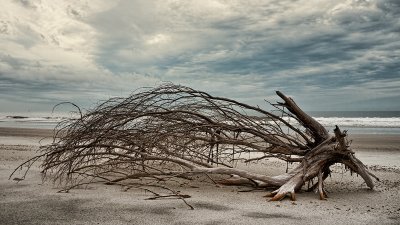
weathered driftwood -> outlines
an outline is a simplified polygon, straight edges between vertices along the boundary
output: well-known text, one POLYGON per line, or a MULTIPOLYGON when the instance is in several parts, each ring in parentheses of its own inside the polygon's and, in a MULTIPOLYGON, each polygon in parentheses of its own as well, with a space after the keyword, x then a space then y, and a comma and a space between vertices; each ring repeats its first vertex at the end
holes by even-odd
POLYGON ((346 140, 346 134, 337 127, 332 135, 319 123, 300 109, 293 100, 278 91, 277 95, 282 99, 283 103, 271 104, 280 114, 272 113, 257 107, 226 98, 216 97, 204 92, 168 83, 157 88, 139 91, 127 98, 112 98, 77 119, 60 123, 53 143, 42 148, 43 153, 20 166, 29 166, 38 159, 43 159, 42 166, 44 176, 60 182, 70 188, 89 183, 101 182, 112 184, 141 179, 164 180, 171 178, 186 178, 196 174, 216 174, 235 175, 230 178, 221 181, 221 183, 239 185, 250 184, 262 187, 277 187, 270 195, 272 201, 280 200, 288 195, 295 201, 295 193, 315 178, 319 181, 310 188, 318 190, 321 199, 325 199, 324 180, 330 173, 329 167, 336 163, 344 164, 353 172, 358 173, 372 189, 374 185, 370 173, 362 162, 358 160, 350 149, 346 140), (245 160, 240 156, 244 153, 251 155, 246 162, 273 157, 298 164, 293 169, 279 176, 269 176, 265 174, 258 174, 234 167, 236 161, 245 160))

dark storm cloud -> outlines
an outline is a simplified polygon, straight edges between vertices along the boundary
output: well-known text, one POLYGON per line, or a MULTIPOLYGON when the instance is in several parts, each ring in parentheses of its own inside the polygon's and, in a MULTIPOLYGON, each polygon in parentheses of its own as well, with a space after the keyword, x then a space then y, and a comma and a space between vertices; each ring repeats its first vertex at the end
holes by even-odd
POLYGON ((115 95, 125 95, 140 86, 152 86, 164 81, 170 81, 202 89, 215 94, 228 96, 255 104, 262 104, 262 99, 271 97, 276 89, 285 91, 299 99, 309 109, 371 109, 375 110, 384 109, 400 110, 400 104, 391 101, 400 95, 400 20, 400 3, 396 0, 286 1, 205 1, 129 1, 125 0, 106 3, 101 1, 68 3, 64 2, 56 4, 51 1, 33 1, 7 2, 0 17, 2 33, 0 37, 0 93, 4 98, 23 101, 27 96, 38 101, 53 101, 84 98, 101 99, 115 95), (8 12, 21 15, 18 19, 8 12))

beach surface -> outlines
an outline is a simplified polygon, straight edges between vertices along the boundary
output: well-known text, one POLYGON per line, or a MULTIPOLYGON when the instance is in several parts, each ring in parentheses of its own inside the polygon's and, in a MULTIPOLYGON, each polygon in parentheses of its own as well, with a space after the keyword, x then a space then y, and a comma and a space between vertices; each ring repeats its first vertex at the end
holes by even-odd
MULTIPOLYGON (((24 181, 9 180, 9 176, 18 165, 36 154, 39 146, 51 143, 53 130, 12 128, 0 128, 0 224, 147 224, 295 224, 400 224, 400 135, 350 135, 349 139, 353 140, 352 149, 356 152, 356 156, 368 166, 372 172, 380 178, 380 182, 375 182, 375 190, 369 190, 361 178, 346 172, 342 166, 332 165, 333 175, 325 181, 329 197, 326 201, 319 200, 318 194, 311 192, 298 193, 296 202, 285 199, 279 202, 270 202, 264 196, 267 190, 252 191, 248 192, 249 188, 229 186, 218 186, 210 182, 198 182, 177 184, 170 187, 192 197, 186 199, 187 203, 193 206, 193 211, 180 199, 171 199, 145 200, 154 195, 148 191, 140 189, 124 189, 120 187, 100 184, 72 190, 68 193, 58 193, 61 188, 49 182, 42 183, 39 164, 32 166, 24 181)), ((249 165, 251 171, 273 175, 283 173, 287 164, 276 160, 271 160, 249 165)), ((15 177, 22 177, 21 173, 15 177)))

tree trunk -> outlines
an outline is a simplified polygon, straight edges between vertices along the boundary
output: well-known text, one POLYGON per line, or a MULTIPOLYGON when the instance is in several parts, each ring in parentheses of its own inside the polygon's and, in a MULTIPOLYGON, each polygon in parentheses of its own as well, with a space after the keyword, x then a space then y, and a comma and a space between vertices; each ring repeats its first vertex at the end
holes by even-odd
MULTIPOLYGON (((312 148, 306 153, 302 159, 300 164, 289 172, 285 174, 271 178, 271 181, 265 180, 263 185, 271 184, 275 186, 279 186, 279 188, 267 195, 271 201, 278 201, 289 195, 292 200, 296 200, 295 193, 300 190, 305 183, 317 178, 318 182, 309 189, 317 189, 321 200, 325 200, 327 195, 324 189, 324 185, 323 181, 327 178, 331 171, 329 167, 336 163, 341 163, 347 166, 351 171, 359 174, 364 180, 369 188, 373 189, 374 185, 371 176, 379 180, 378 178, 368 171, 366 166, 359 160, 355 156, 353 151, 349 149, 348 142, 345 140, 347 135, 340 130, 338 126, 334 129, 334 135, 330 135, 322 125, 299 108, 293 100, 277 90, 277 95, 281 97, 285 102, 278 105, 283 106, 293 113, 300 123, 309 130, 314 138, 314 142, 311 144, 312 148)), ((235 178, 230 180, 229 179, 222 182, 224 184, 232 184, 249 183, 244 180, 235 178)), ((252 177, 241 176, 252 179, 252 177)))

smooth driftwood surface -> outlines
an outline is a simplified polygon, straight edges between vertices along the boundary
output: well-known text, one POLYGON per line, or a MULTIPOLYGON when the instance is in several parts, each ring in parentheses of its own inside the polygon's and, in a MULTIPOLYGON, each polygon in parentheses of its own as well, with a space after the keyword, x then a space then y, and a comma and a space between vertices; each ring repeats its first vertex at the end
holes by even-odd
POLYGON ((346 132, 342 132, 337 126, 331 135, 321 124, 301 110, 292 99, 280 92, 276 93, 284 102, 271 105, 275 108, 274 114, 257 106, 253 106, 226 98, 216 97, 204 92, 173 84, 167 84, 151 89, 141 89, 127 98, 111 98, 76 119, 65 121, 59 124, 52 144, 42 147, 42 154, 26 162, 17 168, 29 167, 38 160, 42 162, 41 167, 45 178, 61 183, 67 190, 85 184, 102 182, 108 184, 122 184, 129 181, 136 181, 144 186, 150 181, 154 182, 172 179, 190 179, 194 175, 205 174, 210 177, 214 174, 232 176, 219 182, 223 184, 246 185, 250 184, 259 187, 276 187, 269 195, 273 201, 280 200, 288 196, 295 201, 295 194, 307 183, 317 180, 310 189, 318 191, 320 199, 325 199, 324 181, 330 173, 330 166, 336 163, 344 164, 350 171, 359 174, 365 181, 368 187, 372 189, 374 185, 371 176, 376 178, 361 161, 356 158, 346 139, 346 132), (293 169, 281 175, 275 176, 254 173, 241 169, 235 168, 236 162, 241 161, 249 162, 263 160, 271 157, 297 164, 293 169), (245 159, 244 154, 251 156, 245 159))

